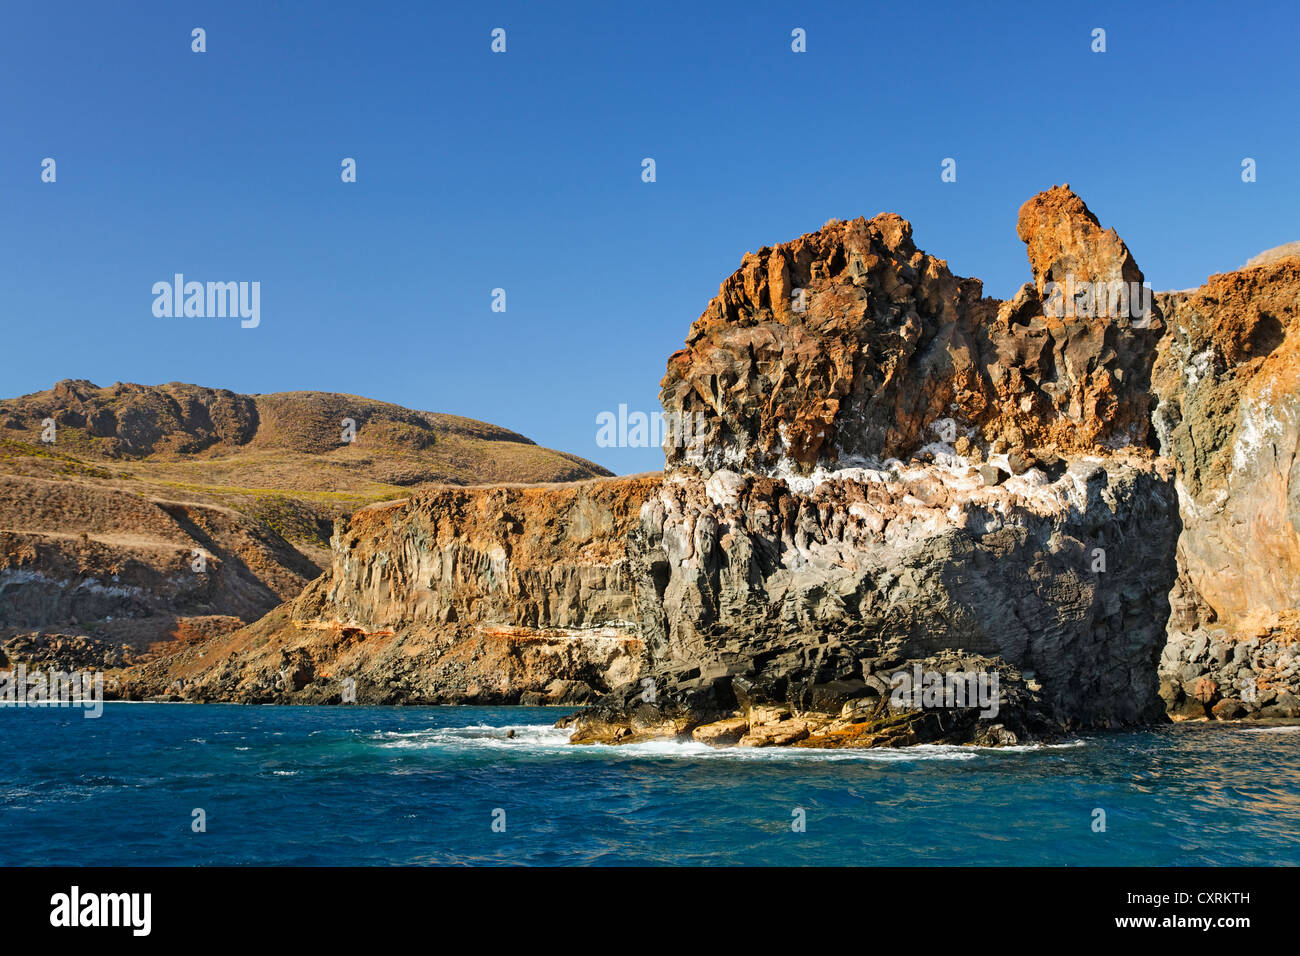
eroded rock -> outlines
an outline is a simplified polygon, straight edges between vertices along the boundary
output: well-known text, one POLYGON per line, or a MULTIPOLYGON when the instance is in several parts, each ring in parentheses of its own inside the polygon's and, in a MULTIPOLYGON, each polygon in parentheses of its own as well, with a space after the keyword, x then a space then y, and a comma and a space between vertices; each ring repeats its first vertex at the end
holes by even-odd
POLYGON ((139 693, 164 687, 195 699, 339 700, 341 680, 355 679, 358 700, 390 702, 596 701, 563 721, 575 743, 617 744, 666 738, 722 746, 879 747, 932 742, 1003 745, 1047 739, 1075 730, 1143 725, 1163 717, 1287 716, 1298 701, 1292 639, 1299 576, 1291 461, 1297 460, 1293 325, 1300 260, 1280 259, 1147 304, 1142 275, 1126 246, 1066 187, 1054 187, 1023 205, 1018 222, 1033 278, 1004 303, 914 246, 910 224, 894 215, 829 223, 820 231, 746 256, 670 359, 661 392, 666 412, 705 423, 698 440, 668 447, 665 475, 549 487, 441 490, 361 512, 335 530, 332 567, 296 601, 234 637, 213 662, 185 656, 137 668, 139 693), (997 675, 998 710, 945 699, 895 700, 897 674, 919 667, 924 673, 997 675), (1107 290, 1136 290, 1118 309, 1107 290))
POLYGON ((1154 380, 1160 402, 1154 418, 1163 452, 1174 461, 1183 527, 1178 543, 1179 575, 1172 597, 1169 643, 1161 662, 1162 693, 1174 717, 1297 717, 1300 677, 1290 664, 1300 635, 1300 447, 1300 257, 1265 254, 1261 264, 1211 278, 1198 290, 1161 296, 1171 329, 1161 344, 1154 380), (1202 680, 1213 683, 1214 691, 1196 689, 1202 680))

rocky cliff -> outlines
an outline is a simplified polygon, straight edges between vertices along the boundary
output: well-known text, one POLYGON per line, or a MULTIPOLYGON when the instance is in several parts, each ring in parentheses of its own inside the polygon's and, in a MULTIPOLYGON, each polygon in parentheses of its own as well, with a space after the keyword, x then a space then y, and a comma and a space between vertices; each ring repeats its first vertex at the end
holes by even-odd
POLYGON ((228 634, 299 594, 331 560, 328 541, 334 520, 372 502, 399 497, 426 483, 563 480, 609 473, 589 462, 541 447, 506 429, 453 416, 419 412, 354 396, 306 392, 248 395, 184 384, 149 386, 119 383, 104 389, 85 381, 62 381, 47 391, 0 401, 0 647, 15 660, 54 662, 62 648, 71 667, 94 648, 106 666, 228 634))
POLYGON ((643 657, 637 572, 625 544, 649 495, 659 486, 658 476, 543 486, 431 490, 417 497, 365 508, 335 528, 332 565, 297 598, 250 628, 129 671, 119 689, 128 698, 164 694, 185 699, 260 702, 483 703, 582 703, 638 677, 643 657))
POLYGON ((909 224, 895 215, 828 224, 817 233, 747 256, 669 361, 661 398, 667 412, 695 416, 706 424, 698 440, 668 450, 669 469, 660 493, 648 502, 628 549, 656 583, 657 599, 642 622, 649 684, 624 689, 572 720, 575 741, 617 742, 669 735, 718 742, 720 734, 743 745, 872 746, 926 741, 1008 743, 1077 728, 1134 725, 1160 716, 1155 666, 1163 642, 1179 521, 1171 469, 1152 453, 1150 374, 1163 326, 1154 310, 1140 314, 1142 295, 1117 311, 1101 289, 1142 287, 1142 274, 1125 246, 1064 186, 1026 202, 1018 219, 1034 278, 1009 303, 983 298, 979 281, 953 276, 944 262, 915 248, 909 224), (894 676, 917 668, 947 680, 954 672, 998 674, 1003 707, 980 720, 950 701, 899 707, 894 676))
POLYGON ((248 629, 125 672, 124 695, 269 701, 589 703, 566 721, 577 743, 691 738, 714 745, 895 746, 931 741, 995 744, 1050 738, 1075 729, 1132 726, 1174 716, 1296 716, 1294 636, 1300 581, 1294 481, 1297 441, 1295 327, 1300 260, 1280 252, 1191 292, 1152 295, 1130 250, 1065 186, 1029 199, 1017 220, 1032 279, 1003 302, 915 246, 908 222, 894 215, 828 223, 818 232, 745 256, 669 361, 660 397, 670 420, 699 424, 670 434, 664 474, 547 486, 433 490, 362 511, 335 526, 329 569, 296 599, 248 629))
POLYGON ((1148 444, 1151 364, 1162 326, 1157 320, 1134 323, 1129 314, 1096 316, 1096 309, 1071 306, 1064 315, 1044 314, 1044 292, 1051 283, 1142 283, 1142 276, 1123 242, 1098 221, 1066 186, 1031 199, 1022 209, 1017 229, 1027 248, 1035 279, 1007 303, 983 297, 980 280, 955 277, 944 262, 915 248, 909 223, 894 214, 831 224, 787 244, 749 254, 691 329, 685 348, 670 357, 660 396, 667 413, 700 415, 708 433, 699 441, 667 449, 669 469, 683 465, 781 473, 906 457, 945 434, 948 420, 956 420, 958 451, 1054 449, 1059 453, 1148 444))
POLYGON ((361 512, 334 530, 330 568, 300 598, 235 636, 131 671, 123 692, 211 699, 396 701, 597 701, 572 719, 575 741, 624 741, 664 735, 749 745, 872 746, 936 740, 1008 743, 1080 728, 1137 725, 1160 717, 1157 677, 1181 523, 1172 462, 1157 455, 1152 368, 1165 327, 1159 303, 1144 307, 1141 273, 1125 245, 1065 186, 1026 202, 1018 223, 1033 277, 1009 302, 996 301, 914 245, 909 223, 894 215, 829 223, 816 233, 746 256, 669 361, 661 393, 665 411, 703 423, 686 441, 669 443, 665 475, 566 486, 433 491, 361 512), (994 682, 996 707, 951 700, 955 675, 994 682), (916 673, 917 697, 899 696, 902 673, 916 673), (933 676, 950 691, 929 695, 933 676))
POLYGON ((1285 249, 1260 255, 1256 265, 1211 278, 1197 291, 1162 296, 1161 307, 1170 322, 1155 369, 1155 388, 1160 398, 1155 420, 1163 451, 1175 464, 1183 528, 1178 545, 1178 574, 1166 648, 1161 663, 1161 691, 1174 717, 1299 716, 1300 704, 1300 470, 1300 259, 1285 249))

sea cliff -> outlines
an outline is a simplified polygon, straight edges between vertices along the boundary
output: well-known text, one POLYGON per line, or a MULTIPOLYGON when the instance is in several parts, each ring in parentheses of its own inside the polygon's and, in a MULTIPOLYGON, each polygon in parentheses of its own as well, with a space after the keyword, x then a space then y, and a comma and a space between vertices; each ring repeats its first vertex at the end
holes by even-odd
POLYGON ((747 254, 668 361, 660 398, 669 417, 700 423, 668 443, 663 474, 554 485, 432 490, 360 511, 334 528, 330 567, 297 598, 245 630, 124 671, 119 692, 133 697, 294 702, 586 704, 563 722, 577 744, 684 738, 717 745, 894 746, 927 742, 1010 744, 1188 716, 1297 716, 1294 614, 1300 583, 1293 467, 1297 443, 1295 321, 1300 259, 1284 257, 1214 278, 1196 292, 1152 295, 1131 252, 1066 185, 1033 196, 1018 214, 1032 277, 1009 301, 996 300, 914 244, 910 223, 894 214, 832 222, 791 242, 747 254), (1233 682, 1253 681, 1245 702, 1233 682))

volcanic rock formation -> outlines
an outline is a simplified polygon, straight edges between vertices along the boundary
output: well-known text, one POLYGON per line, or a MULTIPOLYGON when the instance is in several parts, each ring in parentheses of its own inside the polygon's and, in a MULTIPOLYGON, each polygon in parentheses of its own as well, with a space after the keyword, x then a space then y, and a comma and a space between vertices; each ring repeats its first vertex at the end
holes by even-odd
POLYGON ((1257 258, 1262 264, 1210 278, 1199 290, 1162 296, 1161 307, 1170 325, 1154 372, 1160 403, 1154 418, 1163 450, 1175 463, 1183 529, 1178 546, 1179 576, 1173 595, 1168 644, 1161 661, 1161 691, 1174 717, 1300 717, 1300 457, 1300 257, 1264 254, 1257 258))
POLYGON ((336 703, 351 699, 373 703, 582 703, 638 677, 642 655, 636 582, 626 542, 644 502, 660 482, 657 476, 529 487, 437 489, 417 497, 364 508, 334 529, 332 566, 299 596, 256 624, 222 640, 187 649, 127 673, 118 691, 129 698, 162 694, 183 699, 270 702, 336 703))
POLYGON ((660 395, 669 420, 701 422, 668 446, 665 474, 547 486, 431 490, 363 510, 334 526, 329 569, 297 598, 245 630, 124 671, 119 692, 200 700, 592 703, 564 721, 578 743, 690 738, 713 745, 894 746, 932 741, 1001 744, 1053 737, 1071 729, 1135 726, 1174 715, 1224 718, 1297 715, 1294 644, 1300 571, 1296 500, 1298 259, 1281 254, 1188 292, 1149 297, 1133 255, 1067 187, 1053 187, 1022 206, 1018 224, 1033 276, 1009 301, 996 301, 914 245, 909 223, 894 215, 829 223, 817 232, 746 256, 670 359, 660 395), (954 693, 964 677, 997 686, 996 706, 954 693), (900 693, 910 673, 926 693, 900 693))
POLYGON ((935 426, 949 417, 959 422, 962 448, 1051 449, 1063 453, 1148 444, 1150 366, 1162 326, 1156 321, 1137 328, 1128 316, 1044 316, 1043 287, 1073 275, 1075 283, 1142 282, 1141 272, 1113 230, 1104 231, 1079 198, 1062 186, 1032 198, 1022 209, 1017 232, 1026 243, 1035 278, 1008 303, 983 297, 980 281, 953 276, 945 263, 915 248, 909 223, 893 214, 828 224, 819 232, 749 255, 692 327, 684 349, 670 357, 661 395, 666 413, 702 415, 710 435, 695 444, 668 449, 668 465, 805 474, 815 468, 906 457, 941 435, 935 426))
POLYGON ((627 687, 573 721, 575 740, 611 742, 693 734, 712 742, 716 728, 747 720, 740 744, 883 745, 930 740, 1006 743, 1072 728, 1135 725, 1160 716, 1154 666, 1163 644, 1179 520, 1170 471, 1151 451, 1149 378, 1162 325, 1158 316, 1111 312, 1082 301, 1045 309, 1052 282, 1085 289, 1142 284, 1142 276, 1124 244, 1064 186, 1026 202, 1018 223, 1035 277, 1009 303, 982 298, 979 281, 952 276, 944 262, 915 249, 908 223, 894 215, 829 224, 819 232, 747 257, 692 328, 686 348, 671 357, 661 396, 666 412, 701 416, 708 426, 699 441, 670 450, 663 488, 645 506, 629 549, 659 593, 641 622, 651 689, 627 687), (1004 711, 981 723, 959 708, 897 713, 870 698, 888 698, 892 675, 943 656, 983 655, 1003 675, 1004 711))

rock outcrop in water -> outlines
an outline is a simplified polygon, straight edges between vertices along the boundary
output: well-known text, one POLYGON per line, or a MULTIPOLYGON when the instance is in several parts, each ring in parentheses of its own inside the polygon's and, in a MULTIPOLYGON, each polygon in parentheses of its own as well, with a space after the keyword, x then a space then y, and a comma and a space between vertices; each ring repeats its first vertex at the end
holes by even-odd
POLYGON ((1149 447, 1150 371, 1162 326, 1157 318, 1075 305, 1056 311, 1052 282, 1086 287, 1143 281, 1124 244, 1064 186, 1036 197, 1022 208, 1019 226, 1035 276, 1009 303, 983 298, 979 281, 952 276, 945 263, 915 248, 908 223, 894 215, 829 224, 818 233, 746 257, 670 360, 661 398, 667 412, 705 421, 701 440, 670 450, 663 488, 646 505, 630 549, 658 593, 641 622, 651 688, 629 687, 574 718, 575 740, 608 742, 696 734, 712 743, 716 726, 743 744, 884 745, 931 740, 1008 743, 1073 728, 1131 726, 1160 716, 1154 668, 1163 642, 1179 521, 1170 472, 1149 447), (1001 677, 1003 708, 985 720, 969 720, 970 707, 891 708, 892 675, 945 657, 981 655, 1001 677))
POLYGON ((939 741, 1008 743, 1081 727, 1138 725, 1160 715, 1155 674, 1167 614, 1179 517, 1169 469, 1149 447, 1149 375, 1161 326, 1124 315, 1044 314, 1052 282, 1142 281, 1128 250, 1065 188, 1026 203, 1019 224, 1036 276, 1008 303, 982 297, 981 287, 915 247, 908 222, 892 215, 829 224, 817 233, 746 257, 669 362, 661 393, 666 413, 704 423, 690 442, 669 448, 665 475, 554 487, 440 491, 361 512, 335 532, 333 567, 295 602, 223 646, 206 646, 135 671, 126 693, 170 692, 195 699, 338 700, 349 677, 360 701, 548 701, 600 696, 598 704, 574 717, 575 740, 621 741, 662 735, 755 745, 864 746, 939 741), (895 675, 919 667, 918 682, 958 674, 997 682, 995 706, 938 694, 899 703, 895 675))
POLYGON ((894 215, 829 223, 817 232, 746 256, 670 359, 660 395, 670 420, 699 423, 666 448, 665 474, 555 486, 443 489, 363 510, 334 530, 331 568, 299 597, 250 628, 126 672, 124 695, 259 701, 590 703, 565 721, 577 743, 689 738, 714 745, 897 746, 927 742, 1010 744, 1081 729, 1130 726, 1175 716, 1294 716, 1297 667, 1292 649, 1300 584, 1293 472, 1297 439, 1294 325, 1300 260, 1279 256, 1190 292, 1150 297, 1131 252, 1067 187, 1055 187, 1023 205, 1017 226, 1033 275, 1009 302, 983 297, 981 286, 915 247, 908 222, 894 215))

